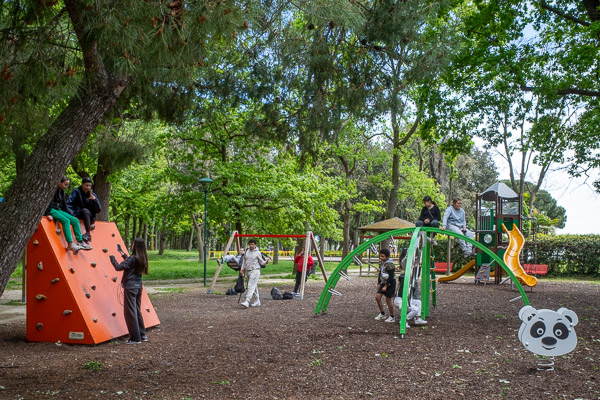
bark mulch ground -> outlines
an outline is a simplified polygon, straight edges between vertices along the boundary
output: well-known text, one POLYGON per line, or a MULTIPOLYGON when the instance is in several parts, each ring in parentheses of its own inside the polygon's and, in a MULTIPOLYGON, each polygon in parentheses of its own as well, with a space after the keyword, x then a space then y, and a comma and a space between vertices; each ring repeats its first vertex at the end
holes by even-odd
MULTIPOLYGON (((542 281, 528 297, 535 308, 570 308, 578 314, 579 324, 575 327, 579 340, 575 351, 556 359, 554 371, 536 371, 536 357, 523 347, 518 339, 520 301, 509 302, 519 294, 506 286, 476 285, 467 279, 438 286, 438 306, 433 309, 427 327, 411 327, 405 338, 398 338, 398 325, 373 320, 377 310, 374 299, 374 278, 356 278, 349 281, 340 281, 337 288, 344 296, 332 298, 327 314, 315 317, 313 312, 323 286, 323 282, 310 282, 305 300, 273 301, 267 297, 273 282, 262 280, 262 307, 242 309, 234 296, 207 294, 205 289, 187 287, 183 293, 169 292, 151 295, 161 321, 161 326, 149 330, 149 342, 138 345, 124 345, 125 338, 94 346, 25 342, 25 321, 0 322, 0 399, 77 399, 100 398, 136 399, 336 399, 394 398, 412 399, 509 398, 544 399, 600 399, 600 337, 599 324, 600 284, 542 281)), ((291 290, 291 282, 279 288, 291 290)))

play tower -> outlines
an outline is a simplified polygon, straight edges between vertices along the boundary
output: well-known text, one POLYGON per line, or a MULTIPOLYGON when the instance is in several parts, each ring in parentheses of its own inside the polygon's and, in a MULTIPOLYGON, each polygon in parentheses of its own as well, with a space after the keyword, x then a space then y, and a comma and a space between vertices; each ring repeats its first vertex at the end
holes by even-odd
MULTIPOLYGON (((476 195, 476 240, 502 258, 509 244, 509 237, 503 232, 502 223, 507 227, 512 227, 514 223, 518 228, 521 228, 522 202, 522 196, 514 191, 503 183, 497 182, 480 194, 476 195)), ((476 258, 477 272, 476 279, 488 281, 490 270, 494 269, 501 272, 494 275, 495 283, 499 284, 502 279, 501 268, 493 268, 493 261, 489 255, 479 250, 478 249, 476 258)))

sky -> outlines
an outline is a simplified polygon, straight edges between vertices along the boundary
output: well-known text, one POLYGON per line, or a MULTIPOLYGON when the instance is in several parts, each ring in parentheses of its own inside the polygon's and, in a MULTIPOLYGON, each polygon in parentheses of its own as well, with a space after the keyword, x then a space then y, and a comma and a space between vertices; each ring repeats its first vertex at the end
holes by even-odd
MULTIPOLYGON (((548 191, 561 207, 566 209, 567 220, 564 229, 557 229, 556 234, 600 234, 600 195, 594 191, 591 185, 591 180, 586 184, 583 178, 573 178, 563 171, 551 171, 547 175, 541 189, 548 191)), ((509 179, 509 171, 504 160, 499 156, 493 157, 499 173, 499 179, 509 179)), ((533 178, 534 174, 530 174, 528 180, 533 181, 538 180, 533 178)))

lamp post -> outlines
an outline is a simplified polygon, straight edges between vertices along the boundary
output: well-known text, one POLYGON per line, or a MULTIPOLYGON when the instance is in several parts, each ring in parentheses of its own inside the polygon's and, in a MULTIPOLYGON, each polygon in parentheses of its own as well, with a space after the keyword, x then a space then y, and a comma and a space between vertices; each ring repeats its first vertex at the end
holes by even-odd
POLYGON ((205 287, 206 285, 207 261, 207 195, 210 187, 213 182, 213 180, 207 177, 205 177, 200 179, 200 184, 204 193, 204 242, 203 246, 204 250, 204 264, 203 283, 205 287))

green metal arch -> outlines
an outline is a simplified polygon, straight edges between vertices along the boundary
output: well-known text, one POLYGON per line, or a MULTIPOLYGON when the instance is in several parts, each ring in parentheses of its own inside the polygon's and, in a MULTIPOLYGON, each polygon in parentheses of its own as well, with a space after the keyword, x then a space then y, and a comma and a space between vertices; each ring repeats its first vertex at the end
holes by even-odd
MULTIPOLYGON (((403 291, 403 309, 400 327, 401 335, 405 332, 407 294, 409 289, 410 275, 412 271, 412 259, 413 259, 420 232, 435 233, 455 237, 470 243, 491 257, 507 274, 511 279, 521 295, 523 301, 526 306, 530 304, 526 294, 522 286, 516 277, 499 256, 480 243, 463 235, 451 231, 428 227, 409 228, 399 229, 383 233, 361 244, 344 258, 332 273, 323 290, 315 309, 315 315, 327 311, 327 306, 336 285, 340 277, 345 275, 344 271, 349 267, 353 260, 353 257, 361 254, 369 248, 372 244, 376 244, 393 236, 400 236, 412 234, 407 256, 407 263, 405 271, 405 281, 403 291)), ((422 279, 429 279, 429 263, 423 263, 422 279)), ((425 254, 429 255, 429 243, 426 243, 425 254)))

